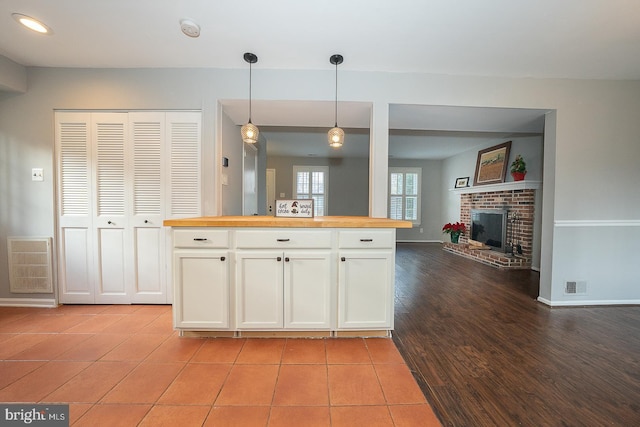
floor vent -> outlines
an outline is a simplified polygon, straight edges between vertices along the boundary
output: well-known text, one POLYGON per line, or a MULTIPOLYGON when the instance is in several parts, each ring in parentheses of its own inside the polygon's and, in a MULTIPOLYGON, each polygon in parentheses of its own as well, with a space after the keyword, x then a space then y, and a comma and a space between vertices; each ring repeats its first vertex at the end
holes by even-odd
POLYGON ((28 238, 8 237, 9 277, 11 293, 53 293, 52 276, 52 263, 51 238, 28 238))
POLYGON ((586 281, 566 281, 565 284, 565 294, 570 295, 583 295, 587 293, 586 281))

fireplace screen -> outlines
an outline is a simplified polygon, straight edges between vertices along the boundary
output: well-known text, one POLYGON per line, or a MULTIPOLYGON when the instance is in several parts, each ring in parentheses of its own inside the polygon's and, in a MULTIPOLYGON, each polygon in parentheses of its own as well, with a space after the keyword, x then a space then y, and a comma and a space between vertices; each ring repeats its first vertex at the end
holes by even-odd
POLYGON ((493 250, 504 252, 506 251, 507 210, 481 210, 471 209, 471 240, 476 241, 488 246, 493 250))

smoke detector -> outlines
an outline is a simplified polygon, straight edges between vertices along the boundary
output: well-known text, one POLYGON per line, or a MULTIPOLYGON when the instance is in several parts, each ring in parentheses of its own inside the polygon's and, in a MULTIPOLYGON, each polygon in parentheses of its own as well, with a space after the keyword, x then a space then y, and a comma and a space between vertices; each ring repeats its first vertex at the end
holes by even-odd
POLYGON ((181 29, 181 31, 186 35, 190 37, 195 38, 199 37, 200 33, 200 28, 198 24, 197 24, 193 21, 189 19, 184 19, 180 21, 181 29))

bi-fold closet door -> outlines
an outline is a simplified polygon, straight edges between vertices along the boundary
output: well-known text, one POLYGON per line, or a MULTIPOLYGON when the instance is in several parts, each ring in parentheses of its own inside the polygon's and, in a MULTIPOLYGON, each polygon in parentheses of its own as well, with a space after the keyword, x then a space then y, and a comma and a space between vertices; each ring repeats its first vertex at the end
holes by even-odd
POLYGON ((171 303, 170 256, 169 231, 162 227, 162 219, 201 215, 200 164, 201 116, 200 112, 134 112, 128 113, 56 112, 56 150, 58 181, 58 226, 59 298, 62 303, 126 304, 133 303, 171 303))

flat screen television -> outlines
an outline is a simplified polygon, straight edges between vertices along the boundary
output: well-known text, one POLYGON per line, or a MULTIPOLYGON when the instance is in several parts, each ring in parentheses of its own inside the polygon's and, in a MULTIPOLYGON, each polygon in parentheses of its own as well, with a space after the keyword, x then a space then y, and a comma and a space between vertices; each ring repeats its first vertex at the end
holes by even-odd
POLYGON ((484 244, 494 250, 501 252, 506 252, 507 219, 508 215, 506 210, 494 209, 471 209, 471 227, 470 240, 484 244))

